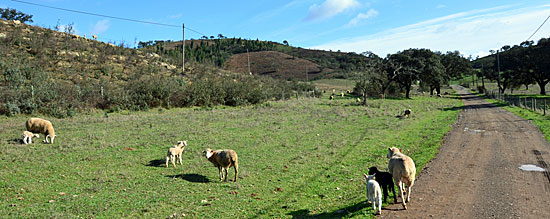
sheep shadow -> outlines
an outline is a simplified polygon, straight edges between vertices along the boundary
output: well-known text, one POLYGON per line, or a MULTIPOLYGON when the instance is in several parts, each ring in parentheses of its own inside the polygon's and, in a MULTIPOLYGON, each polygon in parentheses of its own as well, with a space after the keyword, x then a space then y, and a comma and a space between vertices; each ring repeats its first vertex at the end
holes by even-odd
POLYGON ((341 218, 348 217, 352 216, 368 206, 368 204, 366 201, 362 201, 353 205, 346 207, 330 212, 326 212, 318 214, 310 214, 310 210, 308 209, 303 209, 295 211, 288 213, 288 215, 292 215, 292 218, 306 218, 304 219, 313 218, 341 218))
POLYGON ((168 175, 165 177, 174 178, 180 178, 189 182, 196 183, 207 183, 211 182, 208 178, 202 175, 196 174, 180 174, 176 175, 168 175))
POLYGON ((166 164, 166 160, 162 159, 157 159, 149 161, 149 164, 146 164, 146 166, 159 167, 167 167, 165 166, 166 164))

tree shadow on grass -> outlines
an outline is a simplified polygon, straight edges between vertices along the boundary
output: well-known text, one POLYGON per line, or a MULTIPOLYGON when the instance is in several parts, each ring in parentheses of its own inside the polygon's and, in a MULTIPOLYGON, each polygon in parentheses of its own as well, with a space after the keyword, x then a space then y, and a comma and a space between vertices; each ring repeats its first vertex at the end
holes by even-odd
POLYGON ((166 160, 162 159, 157 159, 149 161, 149 162, 150 163, 145 166, 161 167, 167 167, 165 166, 166 164, 166 160))
POLYGON ((180 178, 189 182, 196 183, 207 183, 211 182, 208 178, 202 175, 196 174, 180 174, 176 175, 168 175, 165 177, 174 178, 180 178))
POLYGON ((355 214, 360 212, 362 209, 367 207, 368 203, 366 201, 362 201, 350 206, 346 207, 330 212, 326 212, 318 214, 310 214, 310 210, 308 209, 303 209, 295 211, 288 213, 288 215, 292 215, 292 218, 340 218, 349 217, 354 215, 357 216, 355 214))

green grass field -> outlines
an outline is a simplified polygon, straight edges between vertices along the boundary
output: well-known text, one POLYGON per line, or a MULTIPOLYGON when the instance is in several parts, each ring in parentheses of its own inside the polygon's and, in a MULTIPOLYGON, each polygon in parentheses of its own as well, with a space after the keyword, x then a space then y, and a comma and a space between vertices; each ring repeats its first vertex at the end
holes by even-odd
MULTIPOLYGON (((362 174, 372 165, 386 170, 387 147, 397 146, 414 159, 419 171, 437 152, 443 137, 457 117, 456 106, 462 106, 461 100, 446 98, 414 97, 412 99, 368 100, 369 107, 355 105, 352 98, 337 99, 331 102, 327 98, 291 100, 237 108, 221 107, 210 109, 194 108, 114 113, 106 117, 103 113, 82 115, 66 119, 47 118, 55 125, 57 136, 55 144, 43 144, 41 139, 35 139, 32 145, 20 145, 20 137, 27 117, 0 117, 0 215, 11 218, 30 217, 37 218, 54 217, 75 218, 79 217, 122 218, 134 217, 159 218, 188 216, 196 218, 235 218, 240 217, 279 218, 304 217, 335 218, 374 218, 371 206, 366 204, 365 182, 362 174), (218 182, 218 171, 200 153, 207 147, 215 149, 232 148, 239 154, 240 173, 238 182, 218 182), (165 168, 164 164, 167 149, 178 140, 189 140, 183 156, 183 166, 165 168), (406 108, 414 109, 410 119, 399 119, 394 116, 406 108)), ((228 173, 231 180, 234 173, 232 168, 228 173)))

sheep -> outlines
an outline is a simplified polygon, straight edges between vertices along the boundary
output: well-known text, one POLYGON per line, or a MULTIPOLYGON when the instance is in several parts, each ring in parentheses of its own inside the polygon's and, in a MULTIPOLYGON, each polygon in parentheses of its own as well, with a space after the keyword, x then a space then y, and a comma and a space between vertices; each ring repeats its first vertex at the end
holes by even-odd
POLYGON ((97 38, 97 35, 92 35, 92 38, 95 40, 97 40, 98 36, 97 38))
POLYGON ((375 180, 375 175, 376 174, 372 175, 363 174, 367 182, 366 181, 367 195, 367 200, 372 203, 374 212, 376 214, 381 214, 382 212, 381 205, 382 207, 382 196, 380 187, 379 183, 375 180), (377 207, 378 205, 378 209, 377 211, 377 207))
POLYGON ((389 152, 386 157, 390 159, 388 165, 388 170, 392 175, 394 180, 398 186, 404 209, 407 209, 406 202, 410 202, 411 187, 414 185, 416 170, 415 165, 412 159, 406 155, 402 154, 400 148, 392 147, 388 148, 389 152), (403 193, 405 189, 405 183, 407 186, 407 198, 406 200, 403 193))
POLYGON ((237 153, 233 150, 229 149, 217 150, 215 151, 207 147, 203 153, 208 160, 216 167, 218 167, 219 171, 220 181, 221 181, 225 178, 226 183, 228 174, 227 170, 233 165, 235 171, 234 182, 237 182, 238 174, 238 158, 237 153))
POLYGON ((175 145, 170 148, 169 149, 167 153, 166 162, 166 167, 170 166, 169 165, 169 162, 170 160, 174 167, 176 167, 176 163, 179 157, 179 162, 182 166, 182 153, 184 149, 185 146, 187 146, 187 141, 178 141, 177 145, 175 145))
POLYGON ((26 125, 27 132, 28 131, 35 133, 40 133, 45 135, 45 139, 44 142, 53 144, 56 136, 55 131, 51 122, 50 121, 39 118, 31 118, 29 119, 28 119, 25 125, 26 125), (47 139, 50 138, 51 142, 47 139))
POLYGON ((79 35, 73 34, 72 37, 76 39, 79 39, 81 37, 79 35))
POLYGON ((376 180, 382 188, 384 196, 383 197, 383 201, 386 202, 388 195, 390 189, 393 193, 394 198, 394 202, 397 203, 397 197, 395 191, 393 179, 392 175, 388 172, 382 172, 377 169, 378 168, 373 166, 369 168, 368 174, 371 175, 376 175, 376 180))
POLYGON ((334 96, 332 94, 329 98, 330 101, 331 99, 331 102, 334 98, 334 96))
POLYGON ((412 110, 411 109, 407 109, 403 111, 405 112, 403 113, 404 115, 403 116, 408 118, 408 116, 409 118, 412 112, 412 110))
POLYGON ((345 95, 344 92, 341 92, 341 96, 343 99, 345 95))
POLYGON ((35 134, 31 132, 27 131, 24 131, 22 135, 23 143, 26 144, 32 144, 32 138, 34 137, 39 138, 39 134, 35 134))
POLYGON ((358 97, 356 100, 356 103, 360 103, 361 101, 360 97, 359 99, 358 97))

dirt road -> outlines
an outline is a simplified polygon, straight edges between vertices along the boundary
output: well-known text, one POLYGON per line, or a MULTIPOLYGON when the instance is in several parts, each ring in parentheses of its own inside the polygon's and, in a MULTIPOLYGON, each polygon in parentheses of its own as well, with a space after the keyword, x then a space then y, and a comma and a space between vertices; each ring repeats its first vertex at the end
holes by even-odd
POLYGON ((408 210, 403 210, 400 197, 398 204, 392 204, 384 209, 381 218, 550 218, 550 160, 550 147, 537 127, 529 122, 487 102, 482 99, 470 94, 465 88, 455 87, 463 99, 465 106, 451 132, 447 135, 438 155, 420 173, 411 191, 411 201, 408 205, 408 210), (543 172, 523 171, 519 167, 525 164, 531 164, 547 169, 543 172))

